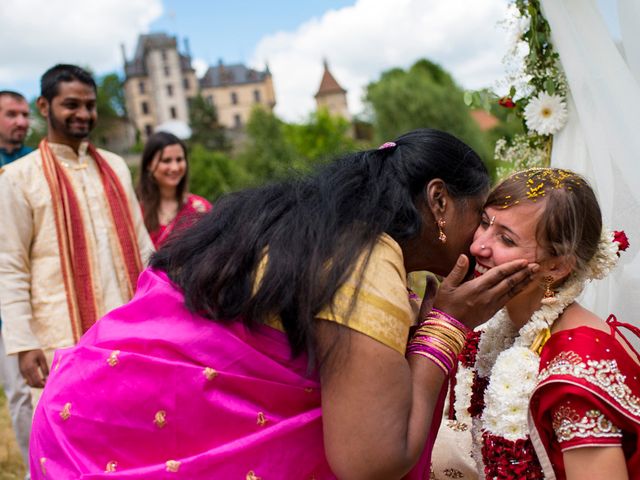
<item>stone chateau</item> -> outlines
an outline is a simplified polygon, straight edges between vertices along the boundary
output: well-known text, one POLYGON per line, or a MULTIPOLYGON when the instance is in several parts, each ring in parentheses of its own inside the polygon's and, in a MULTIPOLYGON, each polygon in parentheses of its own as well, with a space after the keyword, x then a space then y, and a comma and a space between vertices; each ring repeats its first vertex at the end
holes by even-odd
MULTIPOLYGON (((198 78, 193 67, 188 41, 184 39, 184 50, 180 51, 176 37, 161 33, 140 35, 133 58, 129 61, 122 46, 125 76, 124 85, 125 98, 129 119, 144 142, 157 127, 177 122, 188 125, 190 100, 199 94, 208 102, 216 107, 219 123, 232 131, 240 131, 247 122, 253 107, 258 104, 272 111, 276 103, 272 76, 268 67, 263 71, 254 70, 241 64, 225 65, 221 59, 216 66, 210 66, 202 78, 198 78)), ((345 89, 340 86, 330 71, 325 59, 323 75, 315 97, 318 108, 325 108, 333 115, 338 115, 350 120, 345 89)))
POLYGON ((221 60, 216 66, 210 67, 202 78, 198 78, 194 69, 188 43, 185 38, 184 51, 179 50, 176 37, 162 33, 140 35, 133 59, 129 61, 123 51, 125 77, 124 84, 125 98, 128 114, 133 125, 140 133, 143 141, 160 125, 176 122, 189 124, 189 108, 190 100, 199 94, 216 107, 220 124, 230 129, 241 129, 248 121, 251 110, 256 103, 272 110, 276 103, 271 73, 267 67, 265 71, 258 71, 239 64, 235 65, 224 65, 221 60))

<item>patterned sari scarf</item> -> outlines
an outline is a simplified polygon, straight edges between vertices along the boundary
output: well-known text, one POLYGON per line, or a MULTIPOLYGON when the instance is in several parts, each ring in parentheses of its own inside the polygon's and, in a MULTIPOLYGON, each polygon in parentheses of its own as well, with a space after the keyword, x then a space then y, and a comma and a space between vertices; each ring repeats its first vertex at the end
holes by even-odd
MULTIPOLYGON (((95 281, 96 271, 92 261, 83 218, 79 204, 70 179, 52 151, 47 140, 43 139, 39 144, 44 174, 51 192, 62 271, 73 334, 76 341, 98 320, 100 314, 95 293, 95 281)), ((129 299, 133 296, 138 275, 143 268, 130 209, 126 194, 116 174, 93 145, 88 144, 88 152, 96 163, 105 194, 113 227, 116 234, 119 255, 125 268, 129 299)))

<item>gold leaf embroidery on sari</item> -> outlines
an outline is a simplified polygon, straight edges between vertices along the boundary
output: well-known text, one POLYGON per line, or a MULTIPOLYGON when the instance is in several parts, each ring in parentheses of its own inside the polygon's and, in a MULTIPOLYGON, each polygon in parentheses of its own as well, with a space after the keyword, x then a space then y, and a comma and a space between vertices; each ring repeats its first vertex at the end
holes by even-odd
POLYGON ((218 376, 218 372, 214 369, 209 367, 207 367, 203 370, 203 374, 207 380, 211 380, 217 377, 218 376))
POLYGON ((449 428, 454 431, 459 432, 467 431, 469 426, 465 423, 454 420, 447 420, 446 425, 449 428))
POLYGON ((112 367, 116 366, 119 362, 118 355, 120 354, 120 350, 116 350, 112 351, 107 360, 107 363, 112 367))
POLYGON ((457 479, 464 478, 464 474, 460 471, 456 469, 452 468, 448 468, 444 470, 443 471, 444 475, 449 478, 457 479))
POLYGON ((567 405, 564 405, 554 411, 552 423, 558 442, 564 442, 572 440, 576 438, 622 438, 622 431, 609 420, 606 416, 596 409, 589 410, 582 417, 572 408, 567 405))
POLYGON ((261 477, 258 477, 253 470, 252 470, 248 472, 246 476, 246 480, 261 480, 261 477))
POLYGON ((169 460, 166 462, 166 471, 169 472, 174 473, 178 472, 181 464, 181 461, 169 460))
POLYGON ((539 374, 539 383, 554 375, 569 375, 584 380, 594 386, 603 390, 614 399, 623 409, 636 416, 640 416, 640 398, 633 394, 629 386, 625 382, 627 377, 619 371, 616 359, 588 360, 584 362, 578 354, 572 351, 562 352, 552 359, 549 363, 539 374))
POLYGON ((71 403, 69 402, 65 404, 61 412, 60 411, 60 416, 65 422, 69 417, 70 419, 71 413, 70 411, 71 407, 71 403))
POLYGON ((40 464, 40 467, 43 475, 46 475, 46 471, 45 464, 47 460, 45 457, 41 457, 39 460, 40 464))
POLYGON ((261 427, 265 425, 267 423, 268 419, 267 420, 263 412, 258 412, 257 417, 257 425, 261 426, 261 427))
POLYGON ((167 423, 166 418, 166 411, 162 410, 161 410, 157 412, 156 413, 154 417, 154 424, 159 428, 163 428, 166 424, 167 423))
POLYGON ((105 473, 107 473, 116 472, 117 464, 117 462, 115 461, 111 461, 109 462, 108 462, 105 469, 105 473))

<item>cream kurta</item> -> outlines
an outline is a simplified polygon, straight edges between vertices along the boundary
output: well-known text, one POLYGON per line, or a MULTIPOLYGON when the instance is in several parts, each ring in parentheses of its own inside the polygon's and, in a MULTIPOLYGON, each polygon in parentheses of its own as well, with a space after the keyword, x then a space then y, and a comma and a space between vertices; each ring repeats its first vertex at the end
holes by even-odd
MULTIPOLYGON (((63 279, 50 190, 43 172, 41 153, 37 150, 5 167, 0 177, 0 304, 4 342, 8 354, 41 348, 47 350, 70 346, 74 344, 63 279)), ((87 143, 80 145, 79 156, 69 147, 61 144, 49 144, 52 151, 65 168, 73 186, 82 215, 92 262, 96 266, 95 291, 100 316, 130 300, 122 286, 126 284, 126 270, 117 252, 117 239, 110 217, 109 208, 96 164, 87 153, 87 143)), ((98 150, 119 178, 128 197, 142 261, 145 265, 153 247, 143 222, 139 205, 134 193, 129 170, 122 158, 110 152, 98 150)))

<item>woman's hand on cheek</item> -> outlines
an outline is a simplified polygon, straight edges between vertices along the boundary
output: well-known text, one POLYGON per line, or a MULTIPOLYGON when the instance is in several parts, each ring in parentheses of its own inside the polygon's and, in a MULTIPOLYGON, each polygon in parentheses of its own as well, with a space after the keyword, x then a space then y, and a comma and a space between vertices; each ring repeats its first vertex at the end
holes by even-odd
POLYGON ((529 263, 523 259, 508 262, 493 268, 483 275, 470 281, 464 282, 469 266, 469 260, 465 255, 461 255, 452 270, 442 283, 436 296, 433 306, 449 314, 471 328, 486 322, 512 298, 516 295, 529 283, 539 268, 539 264, 529 263))

